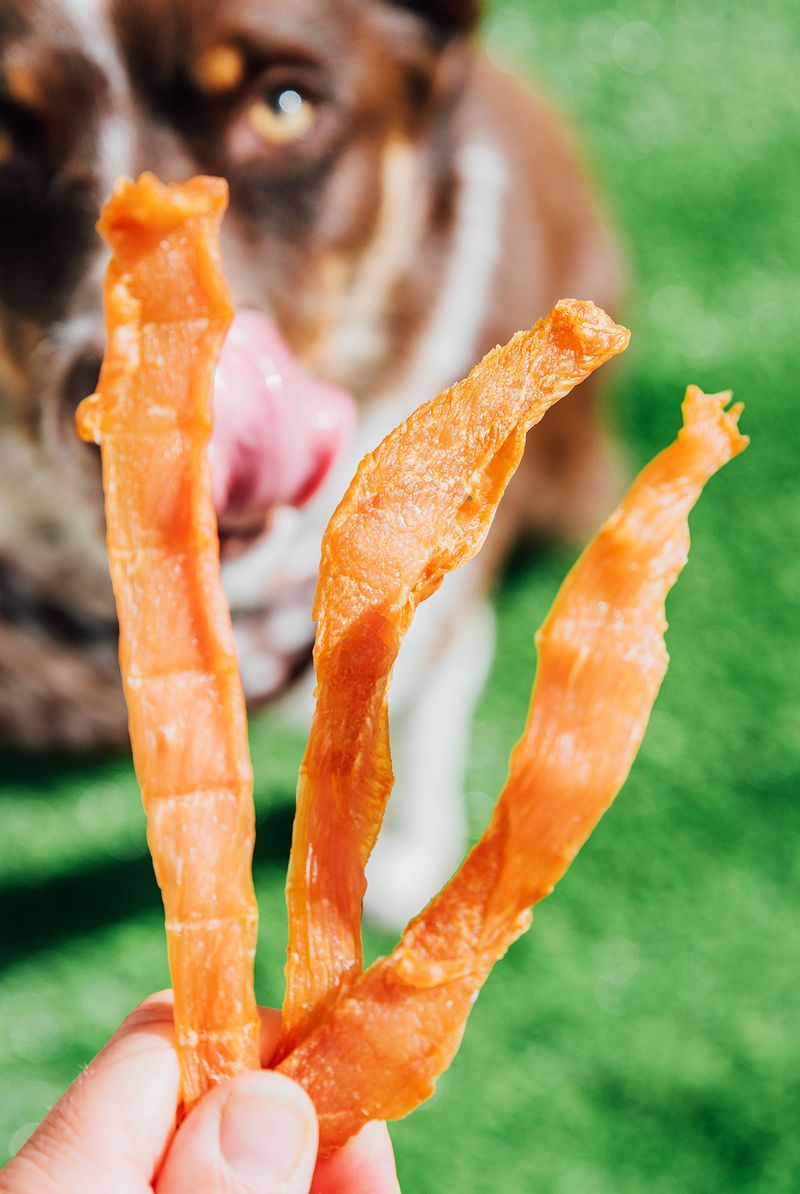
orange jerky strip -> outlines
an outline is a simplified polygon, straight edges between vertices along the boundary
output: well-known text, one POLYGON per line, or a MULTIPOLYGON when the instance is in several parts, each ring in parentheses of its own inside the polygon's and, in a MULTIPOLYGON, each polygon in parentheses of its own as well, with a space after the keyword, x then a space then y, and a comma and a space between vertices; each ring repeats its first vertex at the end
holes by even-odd
POLYGON ((242 1069, 258 1067, 258 1025, 252 980, 257 918, 251 875, 254 819, 245 709, 228 609, 220 583, 218 542, 207 455, 212 416, 212 383, 216 358, 233 313, 219 255, 219 225, 228 201, 225 182, 205 177, 166 187, 150 174, 120 182, 105 206, 98 227, 113 252, 104 283, 107 346, 97 393, 81 403, 77 418, 80 435, 101 445, 110 567, 120 624, 120 658, 134 759, 148 820, 148 840, 164 902, 184 1101, 190 1106, 214 1083, 242 1069))
POLYGON ((360 927, 365 865, 376 838, 393 781, 388 737, 387 690, 394 661, 417 604, 437 590, 445 574, 475 556, 487 534, 498 503, 521 458, 526 433, 557 400, 628 344, 629 333, 591 303, 565 299, 531 330, 489 353, 465 379, 416 411, 364 459, 325 533, 315 606, 317 703, 301 774, 287 886, 289 940, 282 1038, 277 1057, 285 1056, 315 1026, 340 991, 362 971, 360 927))
POLYGON ((339 1147, 368 1120, 402 1117, 432 1093, 435 1078, 448 1066, 458 1048, 468 1013, 492 965, 530 924, 530 906, 550 892, 628 776, 668 662, 664 641, 666 595, 686 562, 689 542, 687 517, 708 478, 748 443, 736 428, 739 409, 723 410, 729 395, 708 396, 691 386, 684 402, 684 427, 676 441, 645 468, 624 500, 573 568, 538 636, 539 667, 526 729, 512 755, 509 777, 486 832, 457 875, 409 926, 395 952, 371 966, 338 1000, 328 1016, 278 1068, 305 1085, 318 1110, 322 1154, 339 1147))

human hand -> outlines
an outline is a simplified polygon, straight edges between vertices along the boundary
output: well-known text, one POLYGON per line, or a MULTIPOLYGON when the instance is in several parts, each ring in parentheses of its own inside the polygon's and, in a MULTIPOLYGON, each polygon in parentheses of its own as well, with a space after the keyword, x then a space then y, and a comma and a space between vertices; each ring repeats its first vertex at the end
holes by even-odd
MULTIPOLYGON (((0 1175, 0 1194, 310 1194, 400 1194, 386 1125, 371 1123, 339 1152, 315 1168, 318 1127, 313 1105, 303 1089, 285 1076, 266 1070, 238 1075, 207 1094, 175 1131, 179 1094, 179 1071, 174 1047, 171 992, 163 992, 145 1001, 127 1018, 112 1039, 63 1096, 37 1130, 0 1175)), ((279 1012, 261 1009, 261 1064, 268 1064, 278 1041, 279 1012)))

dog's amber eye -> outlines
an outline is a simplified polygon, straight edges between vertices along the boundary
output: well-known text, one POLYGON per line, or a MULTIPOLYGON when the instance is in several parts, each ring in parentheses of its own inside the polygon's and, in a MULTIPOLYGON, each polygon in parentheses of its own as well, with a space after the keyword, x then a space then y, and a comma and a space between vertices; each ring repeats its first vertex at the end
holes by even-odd
POLYGON ((264 141, 274 145, 284 145, 297 141, 308 133, 316 122, 317 106, 299 90, 288 85, 275 88, 254 102, 249 111, 249 119, 252 127, 264 141))

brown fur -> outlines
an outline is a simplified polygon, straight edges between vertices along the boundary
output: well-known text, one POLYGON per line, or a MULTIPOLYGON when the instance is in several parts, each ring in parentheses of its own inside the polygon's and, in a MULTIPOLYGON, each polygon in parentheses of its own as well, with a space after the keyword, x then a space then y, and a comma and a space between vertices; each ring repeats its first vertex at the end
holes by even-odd
MULTIPOLYGON (((294 349, 314 370, 350 388, 366 412, 383 401, 394 422, 434 390, 465 372, 480 354, 570 293, 614 307, 615 263, 582 170, 558 121, 542 102, 485 61, 469 40, 474 6, 443 0, 403 4, 380 0, 121 0, 106 9, 101 37, 89 39, 57 0, 0 0, 0 128, 12 137, 12 161, 0 162, 0 735, 28 745, 102 745, 123 740, 126 722, 116 674, 114 613, 102 542, 102 511, 97 453, 78 442, 71 428, 75 402, 91 389, 102 345, 100 319, 102 253, 92 229, 113 170, 153 170, 168 181, 200 171, 226 175, 232 192, 222 251, 235 302, 271 313, 294 349), (460 153, 477 140, 493 149, 505 172, 496 255, 475 333, 450 328, 449 353, 441 369, 419 365, 459 242, 460 153), (318 100, 319 119, 304 142, 284 148, 255 146, 243 115, 254 94, 284 80, 297 81, 318 100), (203 85, 202 55, 219 45, 232 46, 244 65, 228 86, 203 85)), ((537 433, 506 507, 497 550, 520 523, 544 532, 581 533, 610 502, 614 471, 599 425, 593 387, 553 411, 537 433)), ((247 642, 274 653, 277 692, 308 652, 310 635, 280 636, 288 610, 309 608, 314 567, 295 568, 287 550, 259 604, 232 605, 247 642)), ((320 505, 296 522, 311 557, 325 519, 320 505)), ((246 557, 249 540, 239 528, 222 526, 224 558, 246 557)))

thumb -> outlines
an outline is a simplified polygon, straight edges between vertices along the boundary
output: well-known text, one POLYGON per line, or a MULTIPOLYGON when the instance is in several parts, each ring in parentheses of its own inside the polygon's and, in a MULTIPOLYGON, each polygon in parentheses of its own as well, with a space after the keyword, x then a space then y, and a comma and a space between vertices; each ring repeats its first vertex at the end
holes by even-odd
POLYGON ((308 1194, 317 1156, 318 1128, 313 1104, 303 1089, 293 1081, 272 1071, 243 1073, 210 1091, 189 1114, 174 1138, 155 1186, 156 1194, 272 1194, 308 1194))

